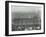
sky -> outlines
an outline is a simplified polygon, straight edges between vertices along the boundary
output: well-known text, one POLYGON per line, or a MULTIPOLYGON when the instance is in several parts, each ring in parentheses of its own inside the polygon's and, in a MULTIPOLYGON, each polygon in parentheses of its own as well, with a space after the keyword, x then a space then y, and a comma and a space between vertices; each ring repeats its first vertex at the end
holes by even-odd
POLYGON ((34 12, 38 13, 37 12, 41 10, 41 8, 36 6, 20 6, 12 5, 11 10, 11 11, 17 13, 15 12, 21 13, 19 12, 24 13, 34 12))
POLYGON ((18 5, 11 5, 11 6, 12 18, 13 18, 17 17, 15 18, 23 17, 29 17, 29 18, 34 16, 35 15, 39 16, 38 15, 40 16, 41 12, 39 11, 41 11, 41 7, 39 6, 26 6, 22 5, 24 6, 20 5, 22 6, 18 5))

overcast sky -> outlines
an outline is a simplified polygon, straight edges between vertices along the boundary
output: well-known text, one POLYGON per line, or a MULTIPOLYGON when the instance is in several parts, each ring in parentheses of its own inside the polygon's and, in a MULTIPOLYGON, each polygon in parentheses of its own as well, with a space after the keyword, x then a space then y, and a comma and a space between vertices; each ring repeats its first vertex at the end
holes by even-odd
POLYGON ((17 17, 19 18, 20 16, 23 17, 29 17, 30 15, 30 17, 35 15, 39 15, 40 17, 41 13, 40 10, 41 12, 41 7, 35 6, 20 6, 12 5, 11 8, 12 14, 12 18, 17 17))
POLYGON ((23 13, 22 12, 24 13, 27 12, 25 13, 30 12, 37 12, 41 10, 41 8, 36 6, 18 6, 12 5, 11 7, 11 11, 17 13, 15 12, 19 12, 23 13))

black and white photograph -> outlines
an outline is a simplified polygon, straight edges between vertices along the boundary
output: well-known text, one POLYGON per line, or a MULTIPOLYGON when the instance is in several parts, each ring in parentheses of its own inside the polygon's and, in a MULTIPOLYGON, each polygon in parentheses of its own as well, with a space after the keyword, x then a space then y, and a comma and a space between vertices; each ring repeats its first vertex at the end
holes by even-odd
POLYGON ((27 2, 10 2, 6 5, 8 5, 8 12, 9 14, 8 15, 9 19, 8 17, 9 21, 8 20, 9 24, 7 25, 8 27, 8 35, 10 35, 15 34, 13 35, 18 34, 30 34, 28 33, 33 34, 37 33, 35 34, 40 33, 38 34, 43 33, 44 33, 44 25, 45 27, 44 22, 44 3, 38 3, 40 4, 35 3, 31 2, 33 3, 29 2, 31 3, 27 2))

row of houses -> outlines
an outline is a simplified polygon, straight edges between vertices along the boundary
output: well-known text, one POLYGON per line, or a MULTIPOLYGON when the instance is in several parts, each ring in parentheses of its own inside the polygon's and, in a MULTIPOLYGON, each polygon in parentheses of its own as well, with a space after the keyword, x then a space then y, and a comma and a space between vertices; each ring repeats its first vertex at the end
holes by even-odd
POLYGON ((11 21, 13 22, 12 25, 12 31, 22 31, 26 29, 29 30, 37 30, 41 29, 41 19, 38 17, 36 16, 32 18, 16 18, 13 20, 11 21))

